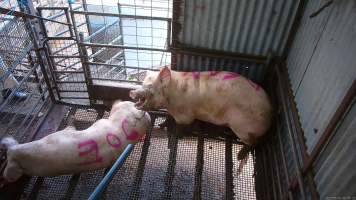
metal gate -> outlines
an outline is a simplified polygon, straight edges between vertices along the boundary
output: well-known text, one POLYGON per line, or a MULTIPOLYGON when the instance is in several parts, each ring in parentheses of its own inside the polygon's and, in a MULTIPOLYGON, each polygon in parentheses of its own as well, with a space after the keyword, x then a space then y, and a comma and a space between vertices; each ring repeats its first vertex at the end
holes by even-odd
POLYGON ((124 13, 127 5, 117 5, 117 10, 99 10, 96 6, 72 4, 67 7, 37 7, 40 16, 57 22, 41 20, 41 29, 48 59, 51 64, 51 71, 54 83, 54 88, 58 101, 73 104, 100 104, 117 99, 128 100, 128 91, 141 83, 147 70, 157 70, 160 66, 172 63, 168 49, 170 42, 171 18, 134 15, 124 13), (145 41, 150 41, 148 45, 145 41))

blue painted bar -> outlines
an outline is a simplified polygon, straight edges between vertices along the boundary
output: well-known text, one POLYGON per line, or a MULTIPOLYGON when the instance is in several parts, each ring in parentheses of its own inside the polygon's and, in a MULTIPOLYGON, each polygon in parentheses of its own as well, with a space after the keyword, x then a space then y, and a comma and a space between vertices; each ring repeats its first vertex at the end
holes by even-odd
POLYGON ((102 180, 88 199, 89 200, 96 200, 100 198, 102 194, 105 189, 109 184, 112 180, 117 171, 124 163, 127 158, 130 154, 133 149, 134 145, 129 143, 123 152, 116 161, 109 171, 102 180))

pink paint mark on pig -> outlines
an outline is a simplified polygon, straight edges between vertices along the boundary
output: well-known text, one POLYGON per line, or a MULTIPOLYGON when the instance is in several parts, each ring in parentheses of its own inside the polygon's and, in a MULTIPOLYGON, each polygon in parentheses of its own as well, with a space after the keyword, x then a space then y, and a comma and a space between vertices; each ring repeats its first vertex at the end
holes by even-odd
POLYGON ((106 139, 109 145, 117 149, 118 148, 120 148, 121 144, 122 144, 120 138, 117 136, 111 133, 109 133, 106 135, 106 139))
POLYGON ((80 157, 86 157, 89 155, 94 153, 95 155, 95 159, 93 160, 87 160, 81 163, 78 164, 83 165, 87 165, 95 163, 102 162, 103 158, 99 155, 99 150, 98 145, 96 141, 91 139, 92 140, 88 140, 81 142, 78 144, 79 154, 80 157))
POLYGON ((208 75, 209 73, 209 76, 215 76, 219 73, 221 72, 218 71, 209 71, 208 75))
POLYGON ((140 137, 137 131, 136 130, 132 130, 129 134, 127 129, 128 123, 128 122, 125 118, 122 122, 121 126, 123 131, 126 136, 127 139, 130 140, 136 140, 140 138, 140 137))
POLYGON ((197 78, 198 80, 200 76, 200 72, 192 72, 193 79, 197 80, 197 78))
POLYGON ((235 73, 231 72, 227 72, 227 74, 226 72, 223 78, 223 80, 227 80, 236 78, 240 76, 240 74, 235 73))
POLYGON ((257 91, 261 90, 260 89, 260 86, 259 85, 255 83, 250 80, 248 80, 249 84, 257 91))

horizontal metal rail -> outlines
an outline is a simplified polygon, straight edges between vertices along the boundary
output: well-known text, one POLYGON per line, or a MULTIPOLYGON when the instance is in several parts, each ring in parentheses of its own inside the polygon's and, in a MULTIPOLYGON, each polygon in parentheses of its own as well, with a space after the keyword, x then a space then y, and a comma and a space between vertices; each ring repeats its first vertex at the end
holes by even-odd
POLYGON ((91 43, 79 43, 84 46, 97 47, 115 48, 126 49, 139 50, 152 51, 169 52, 169 50, 168 49, 152 48, 141 47, 137 47, 122 45, 111 45, 107 44, 91 43))
POLYGON ((105 78, 90 78, 93 80, 109 81, 123 82, 132 83, 140 84, 143 83, 139 81, 125 80, 119 79, 105 78))
POLYGON ((141 19, 154 20, 158 20, 170 22, 171 20, 170 18, 160 17, 143 16, 133 15, 122 14, 114 13, 105 13, 89 11, 70 11, 75 14, 90 15, 99 16, 116 17, 130 19, 141 19))
POLYGON ((75 71, 61 70, 53 70, 54 73, 84 73, 84 71, 75 71))
POLYGON ((105 66, 120 67, 130 69, 146 70, 155 71, 159 71, 159 69, 148 68, 140 67, 127 66, 125 65, 123 66, 111 64, 104 63, 92 62, 87 62, 87 64, 94 65, 101 65, 105 66))
POLYGON ((32 19, 36 19, 35 18, 44 20, 53 22, 65 25, 71 26, 71 24, 63 22, 61 22, 53 20, 46 18, 41 17, 34 15, 23 13, 25 12, 16 11, 9 9, 1 7, 0 8, 0 14, 11 15, 17 17, 23 17, 32 19))

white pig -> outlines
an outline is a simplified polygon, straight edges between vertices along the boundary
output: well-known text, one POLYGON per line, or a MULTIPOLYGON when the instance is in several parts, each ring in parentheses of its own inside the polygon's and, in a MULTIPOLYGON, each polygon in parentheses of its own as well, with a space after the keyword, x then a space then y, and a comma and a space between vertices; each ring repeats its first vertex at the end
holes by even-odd
POLYGON ((135 105, 139 109, 145 110, 165 108, 179 124, 187 124, 192 123, 194 119, 205 121, 218 125, 228 126, 244 143, 250 146, 254 146, 259 138, 266 133, 270 126, 272 114, 272 107, 268 97, 264 90, 258 85, 238 74, 230 72, 217 72, 213 71, 207 72, 178 72, 171 70, 167 66, 162 68, 159 72, 152 72, 148 74, 143 82, 142 88, 130 91, 130 97, 138 101, 135 105))
POLYGON ((113 105, 108 119, 101 119, 85 130, 78 131, 73 127, 68 127, 64 130, 53 133, 39 140, 23 144, 18 144, 13 138, 9 137, 2 139, 1 143, 7 147, 7 164, 3 174, 4 182, 13 182, 20 178, 23 174, 34 176, 55 176, 65 174, 69 174, 109 167, 117 158, 126 146, 130 143, 135 143, 141 139, 145 134, 150 125, 150 117, 146 112, 137 110, 132 102, 123 102, 117 101, 113 105))

